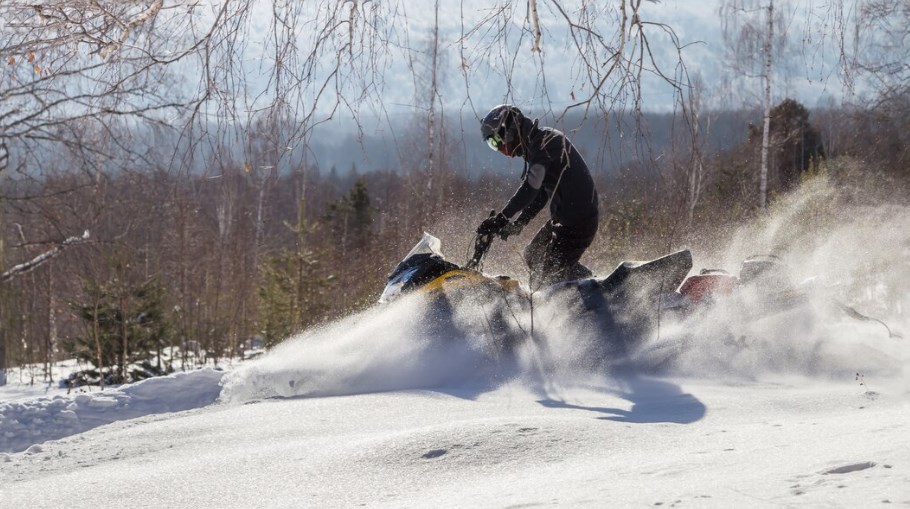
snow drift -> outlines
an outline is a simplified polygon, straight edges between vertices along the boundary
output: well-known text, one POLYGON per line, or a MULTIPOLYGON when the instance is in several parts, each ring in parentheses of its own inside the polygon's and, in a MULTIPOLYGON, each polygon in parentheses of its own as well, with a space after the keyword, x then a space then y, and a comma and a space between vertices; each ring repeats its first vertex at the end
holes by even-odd
POLYGON ((25 450, 40 452, 41 448, 38 444, 76 434, 113 422, 153 414, 182 411, 201 407, 213 403, 219 395, 222 372, 207 368, 201 370, 148 379, 136 383, 102 391, 80 393, 64 396, 0 403, 0 452, 17 452, 25 450))

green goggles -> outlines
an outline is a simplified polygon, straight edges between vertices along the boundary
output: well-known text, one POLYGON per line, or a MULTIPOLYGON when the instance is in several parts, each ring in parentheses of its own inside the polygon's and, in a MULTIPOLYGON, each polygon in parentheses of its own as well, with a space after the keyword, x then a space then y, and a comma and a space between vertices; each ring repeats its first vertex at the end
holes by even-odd
POLYGON ((494 134, 494 135, 486 139, 488 146, 495 151, 499 151, 500 147, 503 147, 504 141, 498 134, 494 134))

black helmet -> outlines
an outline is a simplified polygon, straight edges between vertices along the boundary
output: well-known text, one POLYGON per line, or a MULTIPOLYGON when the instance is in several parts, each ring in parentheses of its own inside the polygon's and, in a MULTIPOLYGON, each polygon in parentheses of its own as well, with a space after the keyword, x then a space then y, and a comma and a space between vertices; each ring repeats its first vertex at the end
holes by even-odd
POLYGON ((481 120, 481 133, 483 138, 493 150, 499 150, 503 143, 510 146, 515 147, 520 143, 519 138, 519 128, 524 116, 518 108, 512 105, 504 104, 496 107, 489 111, 485 117, 481 120))

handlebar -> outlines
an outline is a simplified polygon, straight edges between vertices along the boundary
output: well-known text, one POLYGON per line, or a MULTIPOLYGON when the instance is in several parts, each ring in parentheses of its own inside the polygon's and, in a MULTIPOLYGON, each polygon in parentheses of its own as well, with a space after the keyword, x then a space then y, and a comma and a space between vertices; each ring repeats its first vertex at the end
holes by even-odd
POLYGON ((473 255, 464 266, 464 269, 469 270, 480 270, 484 258, 491 246, 494 235, 492 234, 479 234, 475 236, 474 243, 474 251, 473 255))

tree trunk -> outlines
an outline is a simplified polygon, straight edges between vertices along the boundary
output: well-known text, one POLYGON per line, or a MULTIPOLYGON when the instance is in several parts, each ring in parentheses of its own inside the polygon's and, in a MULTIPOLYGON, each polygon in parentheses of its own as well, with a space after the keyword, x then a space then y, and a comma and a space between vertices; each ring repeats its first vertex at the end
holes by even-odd
POLYGON ((56 304, 54 282, 54 277, 53 264, 47 264, 47 275, 48 281, 47 285, 48 297, 48 329, 46 351, 46 359, 45 376, 47 381, 53 382, 53 366, 55 359, 55 354, 57 343, 57 324, 55 308, 56 304))
POLYGON ((298 201, 298 215, 296 249, 296 294, 293 300, 293 326, 295 329, 301 329, 306 319, 305 313, 307 295, 306 297, 307 287, 305 279, 306 273, 305 269, 306 259, 305 249, 306 237, 306 231, 305 196, 301 189, 301 196, 298 201))
POLYGON ((435 12, 433 33, 431 71, 431 82, 428 113, 428 173, 427 188, 429 197, 433 195, 433 182, 438 170, 435 159, 436 137, 435 129, 436 115, 435 109, 438 91, 438 61, 439 27, 438 19, 439 9, 439 1, 435 1, 435 12))
MULTIPOLYGON (((6 372, 7 366, 6 357, 7 353, 6 344, 6 338, 5 315, 3 308, 5 296, 5 292, 3 292, 3 283, 0 281, 0 386, 6 385, 6 372)), ((3 209, 3 202, 0 200, 0 273, 4 272, 4 235, 1 233, 4 232, 3 209)), ((0 144, 0 172, 4 168, 6 151, 5 145, 0 144)))
POLYGON ((768 4, 768 13, 767 40, 765 46, 765 56, 766 56, 764 77, 765 81, 763 125, 761 155, 760 182, 760 208, 765 208, 767 203, 768 163, 768 159, 770 140, 771 81, 773 58, 773 0, 768 4))
MULTIPOLYGON (((6 373, 6 328, 0 325, 0 386, 4 386, 7 382, 6 373)), ((0 295, 0 324, 3 324, 4 320, 4 314, 2 308, 2 295, 0 295)))
MULTIPOLYGON (((687 178, 688 182, 687 197, 686 230, 687 235, 691 235, 694 229, 695 209, 699 201, 703 185, 704 171, 704 156, 702 138, 702 100, 703 82, 699 79, 694 82, 688 97, 690 116, 690 144, 691 157, 687 169, 687 178)), ((710 123, 705 134, 705 137, 710 131, 710 123)))
POLYGON ((103 370, 104 366, 101 343, 100 330, 100 326, 98 317, 100 302, 96 299, 94 307, 92 330, 95 341, 97 361, 97 364, 99 372, 99 386, 102 391, 104 388, 104 375, 103 370))
POLYGON ((120 361, 120 378, 119 382, 123 384, 127 383, 127 366, 129 361, 130 361, 128 353, 129 343, 128 331, 129 311, 127 308, 127 304, 121 295, 121 303, 120 308, 122 313, 121 322, 121 329, 122 349, 120 361))

